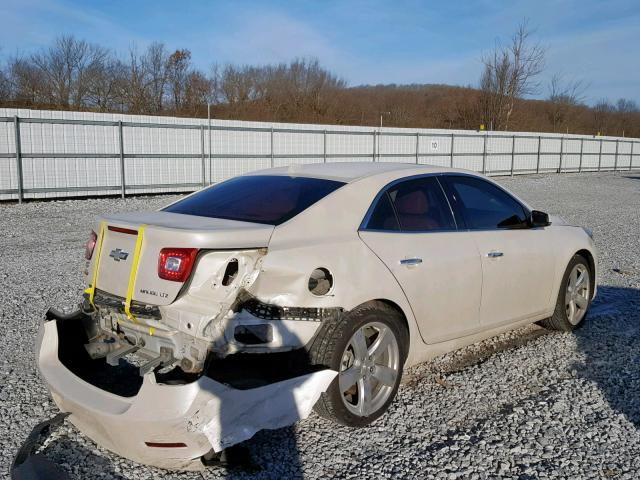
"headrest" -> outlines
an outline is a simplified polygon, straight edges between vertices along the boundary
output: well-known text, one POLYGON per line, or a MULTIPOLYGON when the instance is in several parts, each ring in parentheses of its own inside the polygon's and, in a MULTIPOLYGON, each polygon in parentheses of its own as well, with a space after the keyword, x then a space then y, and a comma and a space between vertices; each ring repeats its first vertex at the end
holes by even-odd
POLYGON ((270 197, 268 201, 263 202, 259 205, 251 206, 259 215, 269 219, 275 219, 289 212, 295 208, 299 192, 296 190, 288 189, 284 189, 276 192, 270 197))
POLYGON ((420 190, 418 190, 405 194, 395 200, 395 207, 398 214, 421 215, 427 213, 429 207, 427 198, 424 192, 420 190))

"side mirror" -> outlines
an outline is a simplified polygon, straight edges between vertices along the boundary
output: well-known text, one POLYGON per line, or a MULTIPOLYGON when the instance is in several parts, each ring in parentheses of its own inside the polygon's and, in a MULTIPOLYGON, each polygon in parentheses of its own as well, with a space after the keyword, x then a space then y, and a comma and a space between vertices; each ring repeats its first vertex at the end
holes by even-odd
POLYGON ((533 210, 530 216, 530 223, 532 228, 541 227, 545 227, 551 225, 549 219, 549 215, 546 213, 541 211, 533 210))

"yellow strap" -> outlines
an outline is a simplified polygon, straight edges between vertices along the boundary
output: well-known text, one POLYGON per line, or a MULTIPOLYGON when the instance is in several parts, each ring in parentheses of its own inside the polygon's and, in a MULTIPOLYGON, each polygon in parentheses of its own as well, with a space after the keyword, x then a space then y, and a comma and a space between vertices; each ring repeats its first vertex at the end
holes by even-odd
POLYGON ((136 322, 135 316, 131 313, 130 308, 136 282, 139 260, 141 252, 143 241, 145 225, 140 225, 138 232, 131 269, 125 303, 125 312, 128 318, 136 322))
POLYGON ((94 300, 96 285, 100 264, 102 246, 103 238, 104 234, 105 222, 101 222, 101 226, 97 241, 95 248, 96 259, 94 265, 92 282, 85 292, 89 294, 89 301, 92 306, 94 306, 94 300))

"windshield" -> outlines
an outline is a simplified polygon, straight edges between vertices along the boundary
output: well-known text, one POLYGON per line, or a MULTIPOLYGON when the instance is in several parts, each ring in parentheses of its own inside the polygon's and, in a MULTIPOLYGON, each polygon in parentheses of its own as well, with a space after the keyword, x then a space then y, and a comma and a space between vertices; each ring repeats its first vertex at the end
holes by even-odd
POLYGON ((267 175, 251 175, 234 178, 200 191, 163 209, 163 211, 205 217, 226 219, 274 225, 278 225, 292 218, 344 184, 343 182, 313 178, 267 175))

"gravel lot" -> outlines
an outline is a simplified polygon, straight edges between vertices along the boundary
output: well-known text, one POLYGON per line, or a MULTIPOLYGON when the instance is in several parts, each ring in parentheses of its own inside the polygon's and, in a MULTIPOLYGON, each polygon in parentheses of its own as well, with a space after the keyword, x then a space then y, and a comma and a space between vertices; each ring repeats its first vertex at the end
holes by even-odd
MULTIPOLYGON (((263 467, 260 478, 304 477, 327 478, 433 477, 438 478, 640 478, 640 212, 640 174, 604 173, 527 176, 498 180, 536 207, 593 229, 600 253, 599 295, 584 326, 574 334, 549 333, 532 325, 410 369, 390 412, 367 429, 355 430, 336 426, 314 415, 294 427, 260 433, 247 443, 257 463, 263 467)), ((0 375, 0 472, 6 476, 13 454, 35 424, 58 413, 35 369, 34 339, 45 310, 50 306, 71 308, 80 296, 82 256, 90 219, 99 213, 156 208, 172 199, 165 197, 86 200, 0 205, 0 275, 3 297, 0 307, 0 331, 3 341, 0 375)), ((65 424, 44 448, 48 457, 59 463, 76 478, 195 478, 250 477, 248 472, 211 469, 202 474, 182 474, 140 466, 108 453, 65 424)))

